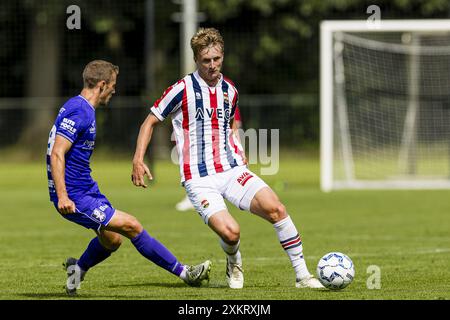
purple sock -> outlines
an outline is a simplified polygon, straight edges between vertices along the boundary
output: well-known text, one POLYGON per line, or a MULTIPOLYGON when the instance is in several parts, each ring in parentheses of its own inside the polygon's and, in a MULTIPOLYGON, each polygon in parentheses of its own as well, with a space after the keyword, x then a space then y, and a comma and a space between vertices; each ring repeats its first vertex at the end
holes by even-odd
POLYGON ((177 259, 165 246, 155 239, 148 234, 146 230, 143 230, 141 233, 131 240, 131 241, 136 248, 143 256, 156 264, 161 267, 174 274, 178 276, 180 275, 183 269, 183 265, 179 263, 177 259))
POLYGON ((101 262, 110 256, 112 252, 102 246, 97 236, 96 238, 92 239, 87 248, 80 258, 77 263, 82 270, 87 271, 92 267, 101 262))

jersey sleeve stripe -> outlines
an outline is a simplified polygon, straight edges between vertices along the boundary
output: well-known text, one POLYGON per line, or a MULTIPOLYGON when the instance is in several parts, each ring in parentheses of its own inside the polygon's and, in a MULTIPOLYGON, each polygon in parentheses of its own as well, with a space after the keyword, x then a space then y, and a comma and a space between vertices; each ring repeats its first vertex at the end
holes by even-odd
POLYGON ((165 99, 166 96, 174 89, 178 87, 179 87, 180 84, 183 83, 183 80, 179 80, 177 83, 171 86, 165 90, 163 94, 155 103, 155 105, 158 105, 161 100, 165 99))
POLYGON ((157 115, 158 119, 162 121, 164 119, 172 112, 178 108, 181 104, 185 88, 184 83, 178 82, 175 86, 170 87, 166 90, 161 98, 157 100, 151 108, 152 112, 157 115))
POLYGON ((161 115, 158 109, 153 106, 154 107, 150 107, 152 108, 150 109, 153 114, 161 121, 164 121, 165 118, 161 115))
POLYGON ((184 91, 185 90, 182 90, 168 103, 161 114, 162 117, 166 118, 176 107, 178 105, 182 102, 184 91))
POLYGON ((61 136, 68 140, 73 144, 74 142, 74 140, 61 132, 57 132, 56 134, 61 136))
POLYGON ((181 106, 183 115, 183 119, 182 123, 184 140, 183 151, 183 166, 184 180, 188 180, 192 178, 190 167, 190 147, 189 124, 189 114, 187 96, 187 91, 184 87, 182 99, 182 104, 181 106))

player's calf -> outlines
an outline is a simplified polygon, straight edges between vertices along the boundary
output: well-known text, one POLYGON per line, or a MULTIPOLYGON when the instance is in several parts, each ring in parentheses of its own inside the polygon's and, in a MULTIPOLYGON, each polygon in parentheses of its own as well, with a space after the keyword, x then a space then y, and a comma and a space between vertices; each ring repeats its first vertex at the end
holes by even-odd
POLYGON ((259 216, 273 224, 277 222, 286 218, 287 214, 285 206, 281 203, 276 194, 270 188, 266 187, 258 191, 255 195, 251 201, 250 207, 250 211, 255 214, 259 216))
POLYGON ((122 239, 121 235, 115 232, 109 231, 102 229, 97 233, 97 234, 100 241, 101 245, 112 252, 118 250, 122 243, 122 239))

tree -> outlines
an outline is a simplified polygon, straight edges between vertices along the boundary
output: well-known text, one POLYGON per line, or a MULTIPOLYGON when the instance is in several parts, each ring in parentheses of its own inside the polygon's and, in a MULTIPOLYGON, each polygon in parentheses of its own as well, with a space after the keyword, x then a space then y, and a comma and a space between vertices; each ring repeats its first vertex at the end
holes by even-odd
POLYGON ((60 36, 59 27, 57 21, 54 17, 54 12, 62 9, 62 3, 57 1, 35 1, 27 2, 28 6, 30 22, 29 27, 29 39, 27 45, 28 59, 27 64, 25 96, 33 99, 26 99, 27 111, 28 109, 25 129, 22 133, 18 143, 27 147, 23 150, 26 150, 30 156, 39 154, 45 145, 50 124, 54 115, 52 110, 58 102, 59 88, 59 80, 60 36))

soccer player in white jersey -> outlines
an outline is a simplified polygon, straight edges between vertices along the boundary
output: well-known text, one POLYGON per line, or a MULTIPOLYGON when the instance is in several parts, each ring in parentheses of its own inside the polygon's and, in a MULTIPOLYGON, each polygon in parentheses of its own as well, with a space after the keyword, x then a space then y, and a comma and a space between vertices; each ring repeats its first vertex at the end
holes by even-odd
POLYGON ((211 28, 201 28, 190 41, 197 69, 193 74, 189 74, 167 89, 161 98, 154 103, 149 114, 141 126, 133 162, 132 180, 135 186, 147 187, 144 180, 145 174, 152 180, 152 176, 144 161, 144 156, 151 139, 154 127, 170 115, 175 133, 179 157, 181 182, 195 208, 205 222, 220 238, 220 244, 227 257, 226 279, 230 288, 238 289, 243 287, 244 279, 241 254, 239 250, 240 240, 240 226, 227 210, 224 198, 242 210, 249 211, 271 223, 274 227, 282 247, 289 257, 296 274, 296 288, 323 288, 319 281, 309 273, 303 256, 301 238, 285 207, 271 188, 261 179, 247 168, 245 157, 238 139, 234 117, 238 102, 238 92, 233 83, 221 74, 224 55, 224 41, 218 30, 211 28))

